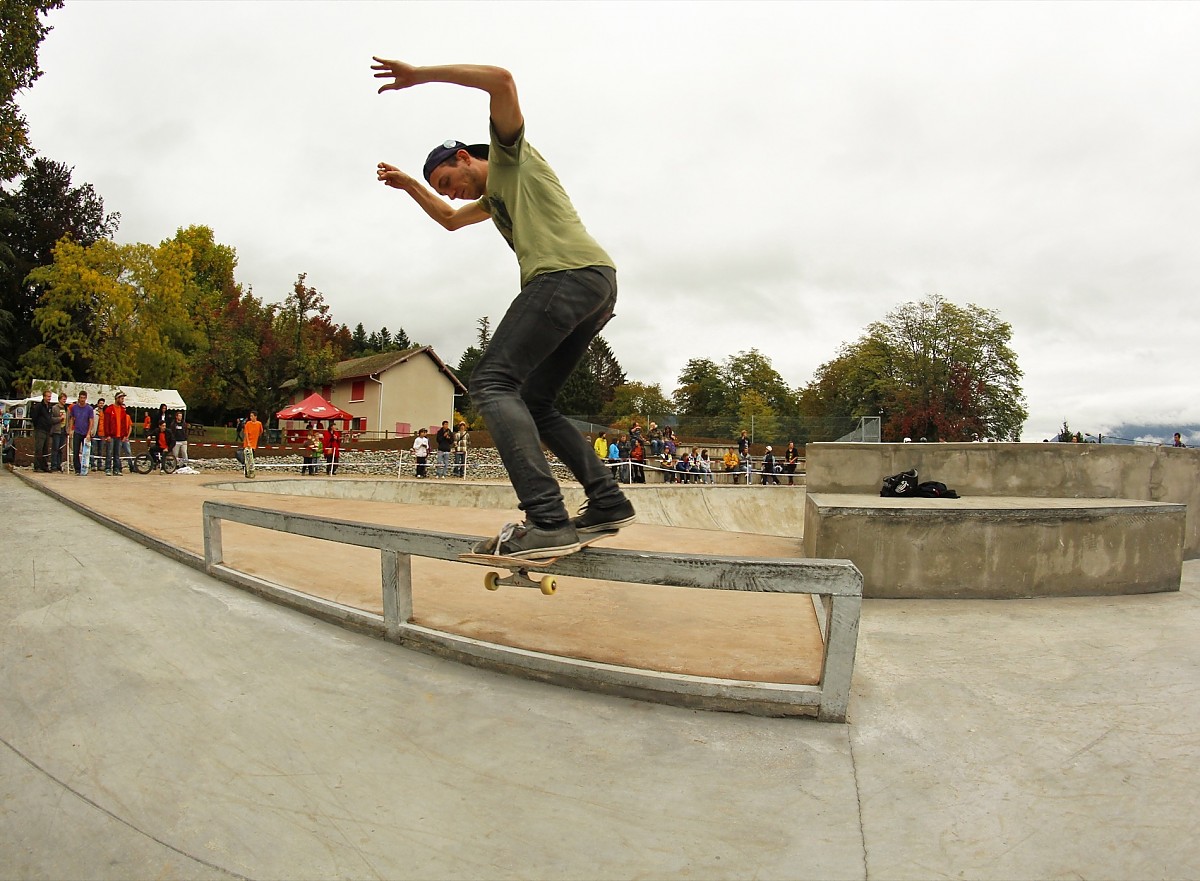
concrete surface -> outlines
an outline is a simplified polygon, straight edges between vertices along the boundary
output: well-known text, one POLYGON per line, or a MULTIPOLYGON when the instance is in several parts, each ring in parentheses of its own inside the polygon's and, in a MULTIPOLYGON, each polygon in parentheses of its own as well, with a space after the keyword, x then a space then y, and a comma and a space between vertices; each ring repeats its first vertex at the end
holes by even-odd
MULTIPOLYGON (((463 636, 592 661, 690 675, 812 685, 819 682, 823 647, 811 600, 806 596, 678 589, 566 578, 558 595, 549 599, 532 590, 484 591, 481 567, 416 557, 413 561, 414 623, 463 636)), ((361 489, 338 499, 338 486, 373 482, 292 476, 259 483, 219 474, 108 477, 96 473, 81 477, 23 473, 23 478, 170 546, 177 553, 200 564, 203 558, 202 502, 211 498, 347 520, 479 535, 494 534, 504 522, 523 519, 518 511, 482 507, 447 507, 430 503, 460 496, 454 483, 395 479, 379 482, 378 493, 363 501, 361 489), (406 504, 387 500, 405 497, 394 484, 415 484, 413 496, 425 504, 406 504)), ((225 561, 233 568, 330 600, 378 614, 383 613, 379 552, 227 523, 224 532, 225 561)), ((636 524, 604 543, 611 547, 770 558, 803 556, 800 539, 636 524)), ((480 500, 495 499, 496 493, 483 493, 480 500)))
POLYGON ((1200 640, 1200 563, 1187 562, 1180 593, 1097 599, 865 601, 849 725, 688 711, 565 690, 452 664, 333 627, 243 594, 111 532, 1 473, 6 555, 0 583, 0 877, 20 878, 1200 878, 1200 847, 1192 832, 1200 800, 1200 640))
POLYGON ((916 467, 921 480, 938 480, 965 496, 1011 496, 1126 499, 1184 504, 1188 506, 1184 531, 1184 559, 1200 558, 1200 449, 1139 445, 1035 443, 874 444, 846 443, 812 443, 806 447, 807 488, 810 493, 864 493, 877 495, 883 478, 916 467))
POLYGON ((877 495, 809 492, 804 549, 809 558, 850 558, 863 574, 864 598, 999 599, 1038 597, 1119 595, 1179 590, 1186 506, 1119 499, 971 496, 963 498, 884 498, 877 495))

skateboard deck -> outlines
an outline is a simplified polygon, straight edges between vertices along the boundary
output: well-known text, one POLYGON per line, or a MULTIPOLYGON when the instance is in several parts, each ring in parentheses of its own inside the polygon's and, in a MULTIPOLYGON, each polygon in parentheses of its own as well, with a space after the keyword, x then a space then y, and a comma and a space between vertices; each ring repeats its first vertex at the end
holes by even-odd
MULTIPOLYGON (((553 595, 557 589, 557 581, 555 576, 548 574, 536 576, 528 571, 545 569, 569 554, 565 554, 545 559, 532 560, 500 555, 468 553, 459 555, 458 560, 474 565, 489 566, 508 570, 510 575, 502 576, 497 571, 490 571, 484 574, 484 586, 491 591, 498 590, 501 585, 539 588, 544 595, 553 595)), ((580 540, 581 550, 596 542, 616 534, 616 530, 588 535, 580 540)))

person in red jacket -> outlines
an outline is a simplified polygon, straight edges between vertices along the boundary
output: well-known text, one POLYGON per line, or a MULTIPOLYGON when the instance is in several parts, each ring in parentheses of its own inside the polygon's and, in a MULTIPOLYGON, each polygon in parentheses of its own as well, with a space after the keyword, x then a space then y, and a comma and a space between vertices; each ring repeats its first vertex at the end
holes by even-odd
POLYGON ((117 476, 122 476, 122 458, 130 456, 129 440, 132 430, 132 421, 125 407, 125 393, 119 391, 115 397, 115 402, 105 409, 104 427, 108 440, 105 473, 117 476))

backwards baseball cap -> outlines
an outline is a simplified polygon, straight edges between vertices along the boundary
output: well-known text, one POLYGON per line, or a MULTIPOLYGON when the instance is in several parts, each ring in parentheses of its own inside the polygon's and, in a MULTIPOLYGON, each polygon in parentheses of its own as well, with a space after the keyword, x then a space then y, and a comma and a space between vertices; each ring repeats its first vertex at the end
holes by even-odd
POLYGON ((431 175, 435 169, 455 156, 459 150, 466 150, 471 156, 481 159, 488 159, 489 146, 485 144, 468 145, 460 141, 450 139, 441 143, 429 153, 423 168, 423 174, 426 181, 431 183, 431 175))

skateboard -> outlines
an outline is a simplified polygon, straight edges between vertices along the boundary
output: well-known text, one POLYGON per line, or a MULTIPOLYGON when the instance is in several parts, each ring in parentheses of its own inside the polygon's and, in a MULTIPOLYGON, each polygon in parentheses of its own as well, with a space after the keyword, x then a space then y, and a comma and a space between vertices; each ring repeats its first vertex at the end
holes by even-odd
MULTIPOLYGON (((538 575, 529 571, 545 569, 569 554, 565 554, 546 559, 532 560, 499 555, 468 553, 459 555, 458 560, 474 565, 498 567, 509 571, 508 576, 501 576, 496 570, 485 573, 483 581, 486 589, 490 591, 498 590, 501 585, 539 588, 543 595, 549 596, 556 593, 558 583, 552 574, 538 575)), ((581 549, 616 534, 616 530, 588 535, 580 540, 581 549)))

